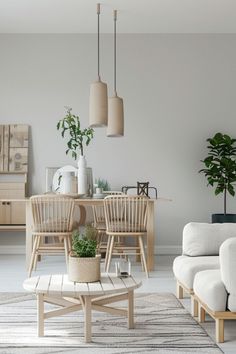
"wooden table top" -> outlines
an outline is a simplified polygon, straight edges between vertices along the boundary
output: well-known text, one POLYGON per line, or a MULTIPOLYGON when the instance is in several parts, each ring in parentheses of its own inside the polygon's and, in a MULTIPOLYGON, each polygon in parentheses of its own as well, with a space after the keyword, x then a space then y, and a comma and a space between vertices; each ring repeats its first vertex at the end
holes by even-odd
POLYGON ((77 298, 82 295, 86 295, 90 296, 112 294, 125 292, 133 290, 141 286, 143 282, 136 280, 131 276, 127 278, 119 278, 114 274, 110 274, 102 273, 100 281, 96 282, 86 283, 81 283, 73 282, 69 281, 67 274, 55 274, 38 276, 26 279, 23 284, 24 289, 28 291, 33 292, 37 294, 42 294, 50 296, 54 295, 58 295, 62 297, 72 297, 77 298))

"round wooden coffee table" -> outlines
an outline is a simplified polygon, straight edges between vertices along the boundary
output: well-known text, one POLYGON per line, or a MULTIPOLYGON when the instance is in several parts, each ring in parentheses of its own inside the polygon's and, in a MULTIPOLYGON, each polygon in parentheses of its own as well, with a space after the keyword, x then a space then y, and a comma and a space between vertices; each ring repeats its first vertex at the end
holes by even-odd
POLYGON ((91 320, 92 310, 106 312, 115 315, 121 315, 127 317, 128 321, 128 328, 134 328, 134 290, 142 285, 141 281, 137 281, 131 276, 127 278, 119 278, 115 275, 111 274, 102 274, 100 282, 86 283, 77 283, 69 281, 67 274, 55 274, 51 275, 44 275, 26 279, 23 284, 25 290, 35 293, 37 296, 38 320, 38 336, 44 336, 44 320, 50 318, 62 315, 83 309, 85 321, 84 334, 86 343, 91 342, 91 320), (113 307, 106 305, 122 300, 128 300, 128 305, 127 310, 113 307), (44 312, 44 302, 61 306, 62 308, 47 312, 44 312))

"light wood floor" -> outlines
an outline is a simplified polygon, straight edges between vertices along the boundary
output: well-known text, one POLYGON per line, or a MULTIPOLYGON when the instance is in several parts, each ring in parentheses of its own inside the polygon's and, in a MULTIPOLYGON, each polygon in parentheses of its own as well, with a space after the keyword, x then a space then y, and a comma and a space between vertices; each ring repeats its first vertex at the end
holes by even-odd
MULTIPOLYGON (((170 292, 175 293, 175 282, 172 271, 172 263, 175 256, 156 256, 156 270, 150 274, 150 278, 146 279, 145 273, 140 272, 140 266, 134 265, 132 268, 132 274, 142 280, 143 286, 136 291, 142 292, 170 292)), ((25 269, 25 260, 23 255, 0 255, 0 292, 23 292, 22 284, 27 275, 25 269)), ((38 269, 37 274, 58 273, 66 272, 64 259, 58 255, 54 257, 45 257, 42 262, 40 262, 38 269)), ((224 353, 229 354, 236 354, 236 321, 225 321, 225 342, 220 346, 224 353)), ((211 318, 207 317, 206 322, 203 326, 210 336, 214 339, 214 323, 211 318)), ((190 299, 186 298, 182 302, 185 307, 190 311, 190 299)))

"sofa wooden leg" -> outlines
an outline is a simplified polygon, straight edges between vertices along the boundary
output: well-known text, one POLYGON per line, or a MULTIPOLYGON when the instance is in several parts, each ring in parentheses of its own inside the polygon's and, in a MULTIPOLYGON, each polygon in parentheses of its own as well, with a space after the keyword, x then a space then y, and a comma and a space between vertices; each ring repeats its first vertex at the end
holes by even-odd
POLYGON ((216 336, 216 342, 219 343, 223 343, 224 341, 224 320, 222 319, 217 319, 219 318, 215 319, 215 323, 216 327, 215 326, 216 336))
POLYGON ((193 296, 191 296, 191 313, 193 317, 198 317, 198 301, 196 299, 195 300, 193 296))
POLYGON ((205 322, 205 317, 206 313, 204 308, 199 304, 198 313, 198 319, 200 323, 203 322, 205 322))
POLYGON ((181 285, 180 285, 178 281, 177 282, 177 290, 176 291, 178 300, 179 299, 183 299, 183 289, 181 285))

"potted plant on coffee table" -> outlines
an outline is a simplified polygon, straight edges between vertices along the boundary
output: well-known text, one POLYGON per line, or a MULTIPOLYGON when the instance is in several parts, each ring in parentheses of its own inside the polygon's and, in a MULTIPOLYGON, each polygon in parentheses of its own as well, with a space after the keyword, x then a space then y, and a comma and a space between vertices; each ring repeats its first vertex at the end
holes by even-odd
POLYGON ((207 141, 209 144, 207 147, 209 151, 207 157, 203 160, 200 161, 204 163, 205 167, 198 172, 205 174, 209 185, 215 188, 215 195, 223 194, 224 200, 224 214, 212 214, 212 222, 217 222, 221 223, 226 222, 236 222, 236 214, 227 214, 227 198, 228 192, 231 196, 235 196, 235 188, 234 184, 236 181, 236 139, 232 138, 228 135, 220 133, 216 133, 213 138, 208 138, 207 141))
POLYGON ((75 230, 72 235, 72 250, 69 256, 69 261, 68 276, 70 281, 79 282, 94 282, 100 280, 100 262, 101 256, 96 254, 97 250, 97 232, 95 228, 89 225, 86 225, 84 233, 80 233, 79 230, 75 230))

